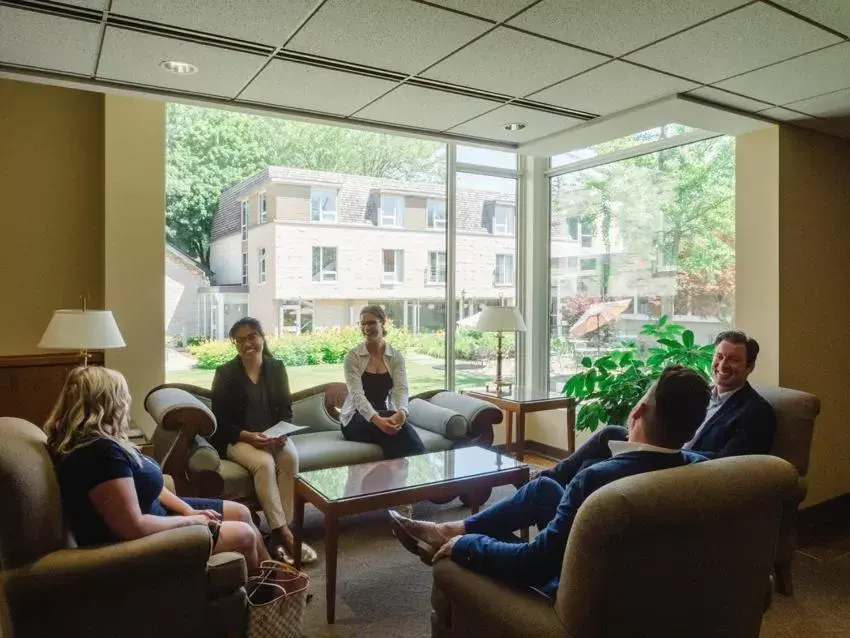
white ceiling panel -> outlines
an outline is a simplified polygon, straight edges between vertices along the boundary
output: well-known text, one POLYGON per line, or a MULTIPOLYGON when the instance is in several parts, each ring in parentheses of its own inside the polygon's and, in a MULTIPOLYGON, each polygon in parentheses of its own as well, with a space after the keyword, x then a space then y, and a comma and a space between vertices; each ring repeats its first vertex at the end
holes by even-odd
POLYGON ((60 0, 65 4, 66 4, 97 10, 105 10, 106 6, 108 0, 60 0))
POLYGON ((109 27, 106 31, 98 73, 99 78, 116 80, 210 95, 233 97, 258 70, 264 61, 264 57, 183 41, 109 27), (200 71, 191 75, 177 75, 161 68, 160 63, 166 60, 179 60, 196 65, 200 71))
POLYGON ((491 101, 448 93, 419 87, 403 85, 355 114, 359 118, 442 131, 493 108, 499 105, 491 101))
POLYGON ((549 135, 572 127, 584 121, 580 120, 511 105, 507 105, 453 128, 450 132, 458 134, 503 141, 521 143, 549 135), (527 126, 519 131, 512 132, 505 130, 504 125, 510 123, 522 123, 527 126))
POLYGON ((512 25, 574 44, 613 55, 621 55, 743 4, 744 0, 643 0, 639 2, 622 0, 545 0, 509 22, 512 25))
POLYGON ((609 58, 506 28, 500 27, 428 70, 423 76, 463 86, 467 86, 515 96, 523 96, 604 62, 609 58))
POLYGON ((329 0, 293 39, 286 48, 331 58, 340 59, 364 65, 415 74, 492 27, 491 23, 409 1, 389 0, 329 0))
POLYGON ((785 104, 843 88, 850 87, 850 43, 845 43, 790 60, 781 64, 758 70, 718 83, 718 87, 727 89, 775 104, 785 104))
POLYGON ((341 115, 349 115, 395 86, 394 82, 280 60, 273 60, 242 94, 239 99, 294 108, 341 115))
POLYGON ((684 80, 638 67, 627 63, 615 61, 532 95, 530 99, 541 102, 554 104, 594 114, 604 115, 625 109, 694 88, 699 85, 684 80))
POLYGON ((830 119, 825 119, 806 115, 780 107, 777 107, 760 112, 759 115, 778 121, 791 124, 813 130, 833 136, 842 137, 850 137, 850 120, 846 117, 838 117, 830 119))
POLYGON ((787 105, 789 108, 814 116, 825 118, 846 118, 850 116, 850 88, 796 102, 787 105))
POLYGON ((767 5, 758 3, 728 14, 630 55, 628 59, 665 71, 706 83, 710 83, 822 47, 839 42, 840 38, 767 5))
POLYGON ((196 0, 113 0, 111 13, 134 17, 169 25, 275 46, 283 45, 295 29, 307 16, 318 0, 288 0, 284 3, 277 0, 205 0, 201 7, 196 0))
POLYGON ((806 119, 806 115, 780 107, 773 107, 759 112, 758 115, 781 122, 794 122, 802 119, 806 119))
POLYGON ((753 112, 762 110, 771 106, 771 104, 752 99, 733 93, 710 87, 702 87, 687 93, 687 95, 692 96, 717 104, 744 111, 753 112))
POLYGON ((432 4, 436 4, 468 13, 474 15, 496 21, 501 21, 513 15, 518 11, 530 5, 534 0, 430 0, 432 4))
POLYGON ((91 74, 95 65, 100 28, 99 24, 0 6, 0 62, 4 63, 85 75, 91 74))
POLYGON ((838 31, 850 37, 850 3, 846 0, 773 0, 778 4, 838 31))

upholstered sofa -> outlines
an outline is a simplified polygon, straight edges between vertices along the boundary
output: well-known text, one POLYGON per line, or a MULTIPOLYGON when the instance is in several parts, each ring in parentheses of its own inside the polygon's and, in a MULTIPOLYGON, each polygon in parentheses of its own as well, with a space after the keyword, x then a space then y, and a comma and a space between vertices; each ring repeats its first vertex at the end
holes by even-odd
POLYGON ((784 503, 796 496, 798 476, 791 463, 766 455, 729 458, 630 477, 613 482, 591 495, 578 511, 568 542, 561 570, 561 583, 554 600, 528 589, 512 586, 466 569, 451 560, 439 560, 434 569, 432 596, 432 635, 436 638, 462 637, 609 638, 616 636, 687 636, 691 638, 758 638, 768 584, 768 575, 775 555, 776 535, 784 503))
POLYGON ((247 615, 245 559, 237 553, 223 553, 210 557, 211 537, 205 526, 194 526, 165 531, 132 541, 86 549, 76 548, 63 523, 59 487, 46 446, 46 436, 40 428, 19 418, 0 417, 0 611, 0 634, 22 638, 46 636, 81 637, 101 636, 146 637, 159 635, 197 637, 243 635, 247 615))
MULTIPOLYGON (((226 459, 221 459, 216 451, 205 439, 217 426, 210 408, 210 391, 196 386, 181 384, 165 384, 150 391, 144 401, 145 408, 157 424, 153 439, 154 455, 166 473, 172 475, 179 495, 216 496, 253 504, 254 492, 251 476, 244 468, 226 459)), ((337 414, 348 393, 344 383, 329 383, 293 393, 293 423, 308 427, 291 437, 297 447, 301 471, 376 461, 383 458, 380 448, 373 444, 345 441, 337 414)), ((487 402, 453 392, 431 391, 411 398, 409 420, 416 430, 428 451, 440 451, 468 445, 489 446, 493 440, 493 425, 502 421, 502 412, 487 402)))

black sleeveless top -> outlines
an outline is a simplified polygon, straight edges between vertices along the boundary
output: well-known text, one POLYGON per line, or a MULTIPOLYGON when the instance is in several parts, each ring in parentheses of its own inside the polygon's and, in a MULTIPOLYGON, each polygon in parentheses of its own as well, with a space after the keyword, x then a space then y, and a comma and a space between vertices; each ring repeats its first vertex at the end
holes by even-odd
POLYGON ((393 386, 393 381, 389 372, 381 373, 374 373, 364 372, 361 377, 364 393, 367 399, 375 410, 379 411, 384 411, 388 410, 387 400, 390 392, 393 386))

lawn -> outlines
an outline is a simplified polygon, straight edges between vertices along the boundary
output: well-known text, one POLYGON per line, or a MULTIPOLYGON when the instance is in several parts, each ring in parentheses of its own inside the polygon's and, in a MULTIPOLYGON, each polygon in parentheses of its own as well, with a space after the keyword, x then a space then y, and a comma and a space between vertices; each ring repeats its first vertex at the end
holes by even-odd
MULTIPOLYGON (((328 382, 343 381, 342 366, 337 364, 287 367, 291 391, 297 391, 328 382)), ((411 395, 427 390, 445 388, 445 375, 442 369, 432 364, 408 360, 406 366, 411 395)), ((166 381, 170 383, 187 383, 207 388, 211 386, 214 370, 191 369, 187 370, 166 370, 166 381)), ((456 371, 456 385, 457 389, 482 387, 492 378, 480 371, 473 373, 466 371, 456 371)))

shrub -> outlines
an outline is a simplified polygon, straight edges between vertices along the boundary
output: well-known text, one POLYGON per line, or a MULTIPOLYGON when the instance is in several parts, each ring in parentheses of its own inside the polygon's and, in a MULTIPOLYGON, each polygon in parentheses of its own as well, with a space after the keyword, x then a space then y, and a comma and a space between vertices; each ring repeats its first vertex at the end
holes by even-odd
POLYGON ((215 369, 235 357, 237 353, 234 345, 228 340, 223 340, 219 341, 209 341, 193 345, 188 348, 189 353, 197 359, 196 367, 203 369, 215 369))

